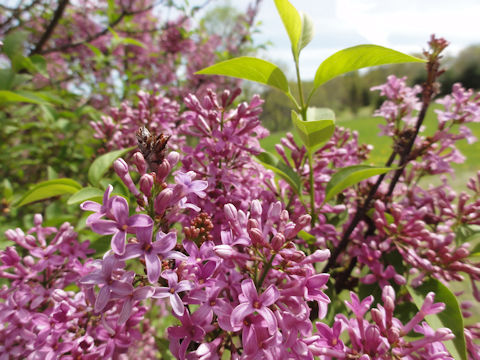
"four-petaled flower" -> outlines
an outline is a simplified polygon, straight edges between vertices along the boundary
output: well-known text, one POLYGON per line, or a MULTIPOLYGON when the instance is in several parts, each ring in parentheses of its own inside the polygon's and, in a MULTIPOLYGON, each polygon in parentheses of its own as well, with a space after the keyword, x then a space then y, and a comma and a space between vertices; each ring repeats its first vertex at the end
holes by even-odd
POLYGON ((231 317, 231 323, 234 328, 241 328, 243 320, 249 315, 256 312, 267 322, 267 326, 270 333, 273 334, 277 327, 277 321, 275 315, 268 307, 276 302, 279 297, 279 293, 275 286, 271 285, 259 296, 252 279, 246 279, 241 283, 242 292, 239 296, 240 303, 233 311, 231 317))
POLYGON ((178 294, 180 292, 187 291, 192 289, 192 285, 189 281, 185 280, 178 282, 178 277, 176 273, 172 271, 164 271, 161 276, 168 281, 168 287, 159 287, 155 288, 155 292, 152 297, 155 298, 164 298, 169 297, 172 308, 174 312, 177 316, 182 316, 184 312, 184 305, 182 300, 178 294))
POLYGON ((110 209, 113 216, 114 220, 107 220, 93 219, 90 225, 93 230, 98 233, 104 235, 113 235, 111 242, 112 250, 118 255, 123 255, 125 251, 126 233, 134 233, 140 229, 154 226, 153 225, 153 220, 148 215, 142 214, 136 214, 132 216, 129 216, 129 209, 127 201, 122 197, 118 196, 111 199, 110 209))

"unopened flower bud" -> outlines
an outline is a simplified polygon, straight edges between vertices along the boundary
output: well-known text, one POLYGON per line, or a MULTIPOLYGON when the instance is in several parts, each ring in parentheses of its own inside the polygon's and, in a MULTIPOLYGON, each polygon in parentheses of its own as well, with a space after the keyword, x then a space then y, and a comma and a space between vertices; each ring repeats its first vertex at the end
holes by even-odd
POLYGON ((155 210, 158 215, 162 215, 170 204, 171 200, 173 196, 173 192, 171 188, 167 188, 163 190, 162 190, 155 200, 154 205, 155 210))
POLYGON ((285 242, 285 237, 283 234, 279 233, 278 233, 276 234, 275 234, 271 241, 273 250, 275 251, 279 251, 282 247, 285 242))
POLYGON ((37 226, 41 225, 43 221, 43 218, 41 214, 35 214, 34 217, 34 224, 37 226))
POLYGON ((265 244, 265 240, 264 240, 262 232, 257 228, 252 228, 248 230, 248 233, 253 245, 256 246, 264 246, 265 244))
POLYGON ((128 172, 129 171, 127 163, 121 158, 119 158, 115 160, 113 166, 115 171, 120 178, 123 178, 128 172))
POLYGON ((127 163, 121 158, 118 159, 114 161, 114 169, 117 174, 125 185, 126 185, 130 192, 136 196, 137 198, 140 194, 140 191, 136 188, 130 175, 127 163))
POLYGON ((171 167, 173 167, 178 163, 180 159, 180 155, 179 153, 175 151, 171 151, 166 157, 171 167))
POLYGON ((228 221, 235 222, 237 221, 237 210, 233 204, 229 203, 224 206, 224 214, 228 221))
POLYGON ((151 191, 154 183, 154 179, 152 175, 148 174, 143 174, 140 179, 139 181, 140 191, 146 195, 148 197, 152 196, 151 195, 151 191))
POLYGON ((133 156, 133 162, 136 166, 140 174, 143 175, 146 173, 147 165, 145 160, 141 152, 136 152, 133 156))
POLYGON ((169 174, 171 170, 171 166, 168 160, 166 159, 165 158, 159 166, 158 166, 156 174, 157 176, 157 181, 160 183, 162 183, 166 178, 169 174))
POLYGON ((259 217, 262 213, 262 206, 259 200, 253 200, 251 204, 251 210, 250 208, 251 216, 254 217, 259 217))
POLYGON ((218 245, 213 247, 213 249, 216 255, 223 259, 229 259, 233 256, 235 252, 233 248, 229 245, 218 245))

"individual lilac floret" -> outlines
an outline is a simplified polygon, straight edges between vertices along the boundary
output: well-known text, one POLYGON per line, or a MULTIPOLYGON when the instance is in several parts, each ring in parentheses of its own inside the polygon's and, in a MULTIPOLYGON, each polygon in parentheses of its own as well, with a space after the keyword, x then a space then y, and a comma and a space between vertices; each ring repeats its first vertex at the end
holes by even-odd
POLYGON ((177 199, 180 199, 189 195, 190 194, 194 194, 203 199, 206 195, 204 191, 208 186, 208 182, 201 180, 192 180, 197 174, 193 171, 189 171, 185 173, 178 171, 175 176, 176 185, 174 189, 174 194, 177 199))
POLYGON ((146 286, 135 288, 130 284, 126 284, 129 286, 124 288, 122 293, 115 293, 115 297, 120 298, 124 300, 123 306, 118 319, 118 324, 123 324, 131 317, 132 310, 136 303, 140 301, 148 298, 152 296, 154 292, 154 288, 150 286, 146 286))
POLYGON ((185 280, 178 282, 178 277, 176 273, 172 271, 164 271, 161 276, 168 281, 168 287, 159 287, 155 288, 155 292, 152 298, 164 298, 169 297, 172 308, 174 312, 177 316, 182 316, 184 313, 184 305, 178 293, 192 289, 192 285, 189 281, 185 280))
POLYGON ((113 255, 107 255, 101 263, 101 269, 96 270, 80 279, 80 283, 88 285, 103 285, 100 290, 95 302, 94 309, 97 313, 104 309, 111 297, 112 293, 117 294, 128 293, 131 285, 129 284, 112 278, 113 271, 120 266, 121 262, 113 255))
POLYGON ((86 224, 90 226, 95 220, 99 219, 104 216, 108 216, 112 214, 110 213, 111 207, 111 203, 112 199, 109 198, 113 190, 113 186, 109 184, 103 196, 103 200, 102 205, 92 201, 86 201, 81 204, 80 208, 85 211, 91 211, 95 213, 89 216, 86 221, 86 224))
POLYGON ((279 297, 279 293, 277 289, 274 285, 271 285, 259 296, 252 279, 246 279, 241 283, 242 292, 239 296, 240 303, 233 311, 231 317, 231 323, 234 328, 241 328, 244 318, 255 312, 262 316, 267 323, 268 329, 272 335, 277 328, 277 321, 275 315, 268 307, 276 302, 279 297))
POLYGON ((161 271, 161 260, 166 259, 174 259, 181 260, 186 259, 185 255, 176 251, 172 251, 177 242, 175 232, 171 232, 167 234, 159 231, 156 236, 156 241, 152 243, 153 227, 137 230, 137 237, 138 243, 131 244, 127 244, 125 252, 121 259, 124 260, 140 257, 144 258, 146 266, 148 279, 150 283, 154 284, 158 281, 161 271))
POLYGON ((129 209, 127 201, 122 197, 116 196, 111 199, 111 210, 114 220, 101 220, 96 218, 90 223, 92 230, 103 235, 113 235, 111 242, 112 250, 118 255, 124 255, 125 250, 126 233, 135 233, 138 229, 147 228, 153 226, 153 220, 148 215, 142 214, 136 214, 129 217, 129 209))

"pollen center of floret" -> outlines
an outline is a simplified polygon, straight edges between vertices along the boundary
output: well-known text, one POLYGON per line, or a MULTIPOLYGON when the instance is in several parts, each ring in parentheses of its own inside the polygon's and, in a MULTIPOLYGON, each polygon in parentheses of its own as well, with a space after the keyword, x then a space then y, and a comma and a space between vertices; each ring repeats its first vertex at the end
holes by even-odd
POLYGON ((255 309, 259 309, 261 307, 259 301, 255 301, 253 302, 253 306, 255 309))
POLYGON ((170 288, 169 292, 172 294, 176 293, 175 292, 175 290, 172 286, 172 288, 170 288))
POLYGON ((126 231, 128 229, 128 225, 124 224, 123 226, 122 224, 122 230, 126 231))

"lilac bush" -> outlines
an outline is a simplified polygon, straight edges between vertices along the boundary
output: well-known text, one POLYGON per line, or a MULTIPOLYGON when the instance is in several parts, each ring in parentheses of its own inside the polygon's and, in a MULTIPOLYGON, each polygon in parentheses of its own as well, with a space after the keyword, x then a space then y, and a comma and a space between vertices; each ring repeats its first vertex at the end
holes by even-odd
MULTIPOLYGON (((107 251, 94 254, 89 241, 81 241, 69 222, 57 228, 43 225, 42 215, 36 214, 31 230, 8 230, 5 235, 12 244, 0 252, 0 275, 5 280, 0 291, 0 358, 8 359, 107 359, 173 357, 179 359, 356 359, 361 360, 480 359, 479 324, 462 323, 472 317, 471 305, 480 301, 478 251, 469 238, 480 226, 480 172, 467 183, 468 192, 455 193, 443 175, 441 185, 423 186, 425 176, 452 173, 451 163, 464 160, 456 145, 459 140, 475 141, 466 123, 480 122, 480 95, 455 84, 450 95, 437 100, 437 128, 427 136, 422 122, 437 91, 436 79, 441 73, 439 60, 447 42, 433 36, 424 54, 428 81, 409 88, 404 78, 389 77, 386 83, 373 88, 387 98, 375 114, 385 119, 380 134, 392 138, 392 153, 383 168, 366 165, 371 146, 359 144, 358 134, 334 125, 329 110, 308 108, 308 98, 295 99, 287 87, 286 95, 293 101, 293 121, 300 139, 288 133, 275 148, 279 156, 265 153, 258 140, 269 135, 258 119, 263 101, 256 95, 247 102, 236 103, 240 90, 200 89, 177 102, 161 95, 158 90, 138 92, 138 104, 125 103, 92 125, 96 137, 106 140, 88 174, 90 186, 76 191, 69 201, 80 203, 89 236, 108 245, 107 251), (467 280, 473 285, 468 301, 458 301, 450 288, 467 280), (115 174, 112 178, 105 172, 111 164, 115 174)), ((282 77, 256 77, 257 72, 241 75, 229 65, 273 69, 258 59, 237 58, 203 70, 250 79, 283 89, 282 77)), ((291 39, 296 65, 303 45, 285 17, 285 7, 299 16, 301 29, 309 21, 285 0, 276 2, 291 39)), ((365 50, 415 63, 421 60, 380 47, 367 46, 345 49, 343 54, 362 55, 365 50)), ((191 43, 178 41, 179 32, 166 31, 161 43, 171 51, 189 51, 191 43)), ((321 65, 317 88, 327 78, 329 59, 321 65)))

